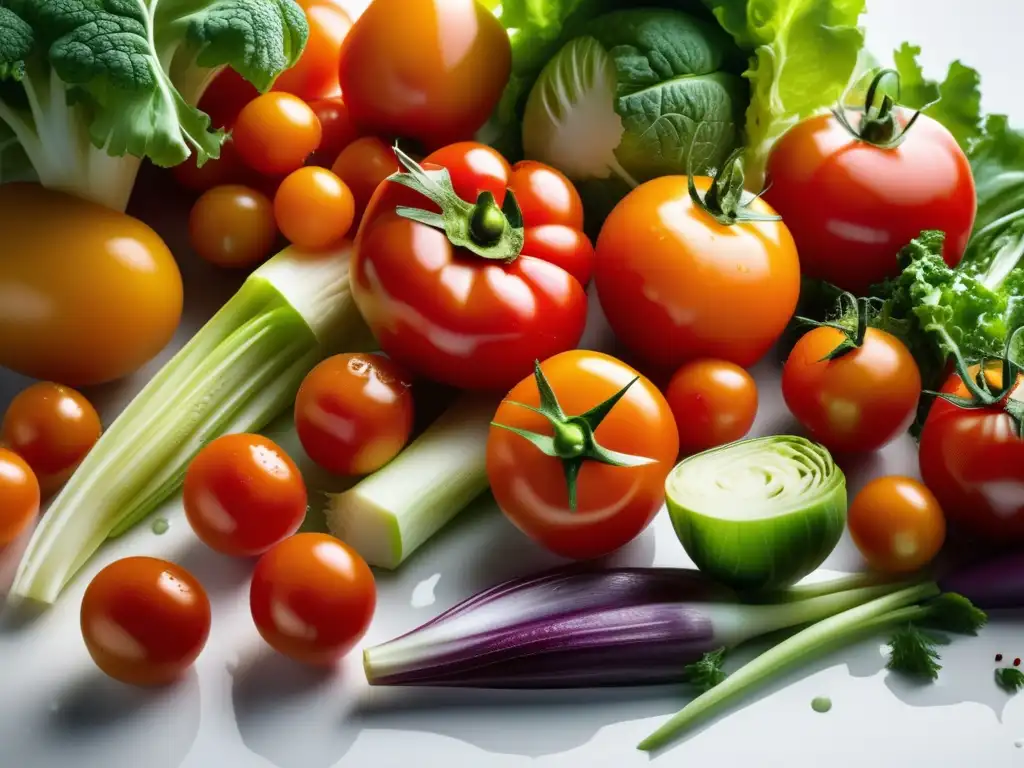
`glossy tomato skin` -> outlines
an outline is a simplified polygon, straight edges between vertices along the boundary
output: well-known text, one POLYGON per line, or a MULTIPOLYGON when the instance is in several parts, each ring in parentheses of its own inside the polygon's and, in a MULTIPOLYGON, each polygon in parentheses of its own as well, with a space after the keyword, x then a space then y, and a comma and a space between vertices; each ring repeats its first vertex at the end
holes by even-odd
MULTIPOLYGON (((615 467, 591 461, 584 462, 578 477, 576 510, 570 509, 562 462, 541 453, 531 442, 505 429, 492 426, 487 447, 487 469, 494 497, 505 514, 519 529, 553 553, 576 560, 601 557, 627 544, 644 530, 664 503, 664 483, 678 456, 678 434, 669 405, 655 386, 625 363, 602 353, 574 349, 543 361, 541 366, 566 415, 580 415, 610 397, 633 379, 639 377, 596 430, 596 441, 607 449, 654 459, 655 463, 633 468, 615 467)), ((537 406, 541 400, 533 375, 516 384, 498 409, 493 422, 551 436, 552 428, 542 415, 515 405, 511 401, 537 406)))
POLYGON ((302 533, 285 540, 266 553, 257 563, 250 588, 250 605, 254 622, 265 641, 277 651, 300 662, 320 666, 331 665, 355 646, 368 629, 376 607, 376 593, 373 575, 364 560, 346 544, 326 534, 302 533))
MULTIPOLYGON (((1024 441, 1017 435, 1011 417, 999 407, 971 410, 963 409, 937 398, 929 413, 920 437, 919 460, 923 480, 939 500, 948 521, 970 534, 1005 544, 1024 542, 1024 441)), ((958 375, 952 375, 942 388, 943 392, 967 398, 968 392, 958 375)), ((985 370, 993 389, 1001 389, 1001 371, 995 367, 985 370)), ((1011 397, 1024 400, 1024 378, 1020 378, 1011 397)), ((971 375, 978 375, 976 366, 970 369, 971 375)))
POLYGON ((112 563, 98 573, 86 589, 80 612, 81 629, 88 651, 101 671, 121 682, 141 686, 158 686, 173 682, 195 661, 207 641, 211 623, 210 603, 203 587, 187 570, 167 561, 149 557, 129 557, 112 563))
POLYGON ((260 555, 298 530, 304 520, 307 508, 307 492, 301 474, 293 461, 276 443, 258 434, 230 434, 218 438, 205 446, 197 455, 186 471, 183 490, 183 505, 187 519, 198 537, 213 550, 232 556, 251 556, 260 555))
POLYGON ((308 102, 336 96, 340 93, 338 74, 341 46, 352 25, 351 19, 340 6, 330 0, 298 0, 305 12, 309 28, 309 36, 298 62, 280 75, 274 83, 273 90, 291 93, 308 102))
POLYGON ((537 161, 523 160, 513 165, 508 187, 512 189, 523 213, 524 222, 530 227, 545 225, 563 225, 576 230, 583 230, 584 214, 582 200, 574 185, 566 176, 556 169, 537 161))
POLYGON ((481 192, 488 191, 493 194, 498 205, 503 204, 511 175, 511 168, 503 156, 493 148, 478 142, 466 141, 449 145, 434 151, 424 159, 424 163, 443 167, 449 170, 455 192, 464 200, 474 203, 481 192))
POLYGON ((577 346, 586 322, 586 295, 580 283, 560 267, 523 254, 509 264, 490 262, 453 246, 443 232, 398 216, 396 206, 430 207, 429 200, 395 182, 384 182, 375 193, 359 230, 351 272, 352 295, 384 352, 414 374, 448 385, 477 390, 506 390, 528 373, 536 361, 577 346))
POLYGON ((28 463, 18 455, 4 447, 0 447, 0 547, 6 546, 16 539, 32 522, 38 514, 41 498, 40 487, 36 477, 28 463))
POLYGON ((539 226, 526 227, 523 252, 547 262, 557 265, 576 278, 585 288, 592 278, 595 257, 594 248, 586 234, 580 230, 557 224, 547 224, 539 226))
POLYGON ((922 115, 899 146, 886 150, 852 137, 831 114, 812 117, 796 125, 780 138, 769 157, 767 172, 771 183, 764 197, 783 217, 795 240, 805 275, 827 281, 862 296, 871 285, 898 274, 897 252, 925 229, 939 229, 947 232, 942 256, 951 267, 958 264, 964 253, 976 213, 975 190, 970 165, 952 135, 932 118, 922 115))
POLYGON ((353 222, 355 210, 353 195, 345 183, 329 170, 315 166, 308 166, 299 169, 284 179, 279 186, 274 199, 273 208, 278 230, 293 244, 310 250, 327 248, 348 234, 353 222))
POLYGON ((309 104, 321 125, 321 141, 313 155, 309 163, 330 168, 342 150, 358 138, 359 133, 342 98, 337 97, 314 101, 309 104))
POLYGON ((251 169, 267 176, 278 176, 290 173, 304 165, 307 159, 320 145, 322 138, 322 128, 314 111, 301 99, 291 94, 274 91, 262 95, 245 105, 237 117, 232 132, 232 138, 241 161, 251 169))
POLYGON ((398 162, 391 146, 376 137, 370 136, 355 139, 339 153, 331 167, 332 172, 340 178, 349 188, 353 196, 355 209, 353 227, 357 229, 376 189, 387 177, 400 170, 398 162))
MULTIPOLYGON (((614 332, 624 344, 645 362, 659 369, 674 370, 683 363, 698 358, 720 358, 748 369, 770 349, 786 327, 796 307, 800 285, 800 266, 792 236, 782 221, 721 225, 693 204, 688 192, 686 176, 667 176, 644 183, 620 201, 605 222, 597 242, 594 277, 601 305, 614 332)), ((774 212, 760 199, 751 206, 754 211, 767 214, 774 212)), ((702 177, 695 180, 701 193, 709 187, 709 179, 702 177)))
POLYGON ((374 0, 356 22, 342 46, 340 66, 340 87, 355 119, 365 132, 388 137, 405 137, 421 141, 429 150, 472 137, 496 107, 511 71, 511 48, 508 36, 494 15, 475 0, 374 0))
POLYGON ((306 376, 297 394, 295 406, 295 423, 298 436, 308 455, 320 466, 337 475, 363 475, 376 471, 399 453, 409 440, 413 427, 414 409, 411 377, 397 364, 381 355, 354 353, 333 356, 319 364, 306 376))
POLYGON ((920 374, 912 355, 900 341, 886 332, 868 328, 862 347, 831 361, 823 361, 846 337, 834 328, 816 328, 799 339, 783 368, 782 388, 785 401, 791 412, 810 432, 814 439, 836 452, 857 452, 877 450, 908 430, 914 418, 921 391, 920 374))
POLYGON ((758 393, 755 381, 746 370, 726 361, 703 359, 685 364, 673 375, 665 391, 665 396, 672 410, 679 433, 681 451, 685 454, 693 454, 739 440, 747 434, 754 423, 758 407, 758 393))
POLYGON ((194 251, 206 261, 219 267, 236 269, 253 267, 268 257, 273 249, 277 235, 273 203, 263 194, 247 186, 231 184, 212 188, 198 198, 190 211, 189 224, 189 241, 194 251))

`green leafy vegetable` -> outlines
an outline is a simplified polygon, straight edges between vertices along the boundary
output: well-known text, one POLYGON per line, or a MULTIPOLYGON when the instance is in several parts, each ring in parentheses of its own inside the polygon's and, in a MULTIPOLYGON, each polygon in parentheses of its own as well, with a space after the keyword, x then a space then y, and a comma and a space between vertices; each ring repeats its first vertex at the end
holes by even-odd
POLYGON ((701 692, 706 692, 726 679, 727 676, 722 667, 726 650, 725 647, 706 653, 697 661, 683 668, 687 681, 701 692))
POLYGON ((941 667, 935 641, 912 624, 896 631, 890 640, 890 657, 886 665, 888 669, 924 679, 936 680, 941 667))
POLYGON ((904 42, 894 55, 894 65, 900 77, 901 92, 899 96, 899 103, 915 109, 923 109, 924 113, 941 123, 949 130, 963 147, 967 147, 971 141, 980 135, 982 127, 980 80, 978 72, 956 60, 950 65, 946 79, 941 83, 926 79, 917 59, 922 49, 904 42))
POLYGON ((997 684, 1009 693, 1014 693, 1024 689, 1024 674, 1020 670, 1013 667, 995 669, 995 676, 997 684))

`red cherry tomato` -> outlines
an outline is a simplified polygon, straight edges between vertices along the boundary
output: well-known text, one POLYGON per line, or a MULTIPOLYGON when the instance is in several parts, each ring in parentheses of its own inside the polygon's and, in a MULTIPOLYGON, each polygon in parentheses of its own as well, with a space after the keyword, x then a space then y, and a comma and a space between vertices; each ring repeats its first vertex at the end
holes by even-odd
POLYGON ((831 113, 808 118, 788 131, 775 143, 766 168, 771 184, 764 197, 784 219, 795 240, 803 272, 810 277, 825 280, 857 295, 865 295, 871 285, 898 274, 897 252, 923 230, 938 229, 946 232, 943 257, 951 267, 960 262, 973 226, 976 205, 973 179, 968 161, 952 135, 937 122, 923 114, 896 148, 883 148, 853 137, 831 113))
POLYGON ((29 465, 19 456, 6 448, 0 447, 0 546, 4 546, 15 540, 32 522, 38 514, 41 497, 39 484, 29 465))
POLYGON ((184 510, 191 526, 203 543, 224 554, 238 556, 259 555, 297 531, 306 516, 307 493, 301 474, 289 456, 271 440, 254 434, 231 434, 218 438, 204 447, 190 464, 184 480, 184 510))
POLYGON ((183 163, 173 167, 171 171, 177 183, 187 189, 197 192, 203 192, 218 186, 243 183, 254 173, 243 165, 238 156, 232 141, 226 141, 221 148, 220 158, 207 160, 202 166, 198 168, 195 153, 183 163))
MULTIPOLYGON (((967 410, 937 398, 931 408, 920 437, 919 461, 923 480, 936 496, 949 521, 968 533, 1004 544, 1024 542, 1024 442, 1004 404, 967 410)), ((960 376, 953 374, 942 388, 943 392, 963 397, 971 396, 960 376)), ((998 366, 987 367, 985 374, 994 393, 1002 390, 1002 372, 998 366)), ((1024 400, 1024 377, 1020 377, 1009 397, 1019 402, 1024 400)), ((979 366, 970 368, 970 375, 977 377, 979 366)))
POLYGON ((315 166, 301 168, 282 180, 274 199, 274 211, 277 225, 281 232, 292 243, 305 249, 321 249, 337 242, 349 232, 354 216, 354 201, 350 189, 331 171, 315 166))
POLYGON ((322 135, 320 144, 309 162, 323 167, 330 168, 342 150, 359 137, 358 131, 342 98, 337 97, 311 102, 309 105, 317 117, 321 125, 322 135))
POLYGON ((588 284, 593 274, 595 254, 591 241, 582 231, 558 224, 548 224, 526 228, 523 252, 547 262, 557 265, 572 275, 584 287, 588 284))
POLYGON ((489 146, 476 142, 467 141, 449 145, 433 152, 425 158, 424 163, 439 166, 448 169, 455 191, 463 200, 474 202, 482 191, 492 192, 499 207, 503 204, 511 173, 510 165, 501 154, 489 146))
POLYGON ((302 533, 285 540, 266 553, 256 565, 250 588, 250 607, 256 627, 266 642, 277 651, 298 661, 314 665, 331 665, 357 644, 368 628, 376 607, 376 593, 373 575, 364 560, 346 544, 328 535, 316 533, 302 533))
POLYGON ((218 73, 199 100, 198 108, 211 117, 211 127, 229 129, 234 123, 242 109, 250 102, 260 95, 256 87, 231 68, 225 68, 218 73))
POLYGON ((684 364, 672 377, 665 391, 665 395, 674 415, 679 434, 681 453, 693 454, 739 440, 747 434, 754 423, 758 406, 758 393, 755 381, 745 369, 727 361, 704 359, 684 364))
POLYGON ((202 586, 188 571, 172 563, 149 557, 129 557, 112 563, 98 573, 87 588, 81 604, 80 618, 81 630, 89 653, 101 671, 121 682, 142 686, 164 685, 174 681, 195 661, 205 645, 211 627, 211 612, 209 600, 202 586))
POLYGON ((309 35, 304 49, 297 63, 282 73, 274 83, 273 90, 291 93, 308 102, 337 95, 340 91, 338 76, 341 46, 352 25, 351 19, 340 6, 328 0, 297 0, 305 12, 309 28, 309 35))
POLYGON ((299 439, 310 458, 327 470, 337 475, 359 475, 372 473, 394 458, 408 442, 413 426, 414 411, 410 377, 394 362, 380 355, 364 354, 344 354, 329 358, 318 365, 306 376, 297 394, 295 405, 295 425, 299 439))
POLYGON ((249 167, 258 172, 270 176, 286 174, 300 168, 321 143, 322 130, 316 115, 308 105, 296 96, 280 92, 271 92, 262 95, 247 104, 239 114, 233 128, 232 137, 241 160, 249 167))
POLYGON ((472 137, 493 112, 507 83, 511 69, 511 48, 508 35, 493 13, 474 0, 426 0, 417 3, 406 0, 374 0, 359 17, 342 46, 340 66, 340 87, 356 121, 368 133, 419 140, 431 149, 472 137))
POLYGON ((337 157, 331 169, 349 188, 353 195, 355 207, 354 226, 358 227, 373 195, 377 188, 386 178, 401 170, 392 147, 376 137, 364 137, 351 142, 337 157))
POLYGON ((877 478, 866 485, 853 499, 848 512, 848 527, 853 541, 864 557, 873 568, 890 573, 904 573, 918 570, 933 560, 945 541, 946 527, 942 510, 934 495, 921 483, 911 478, 893 476, 877 478))
POLYGON ((548 224, 560 224, 576 230, 582 230, 584 221, 583 205, 580 196, 571 181, 557 169, 536 161, 524 160, 513 165, 509 186, 514 191, 525 221, 530 227, 548 224))

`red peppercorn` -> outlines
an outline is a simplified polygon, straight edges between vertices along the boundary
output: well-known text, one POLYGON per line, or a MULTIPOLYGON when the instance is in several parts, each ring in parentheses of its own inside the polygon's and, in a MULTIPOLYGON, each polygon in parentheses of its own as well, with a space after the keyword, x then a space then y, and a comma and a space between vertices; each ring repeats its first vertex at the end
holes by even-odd
POLYGON ((1019 658, 1015 658, 1013 663, 1015 667, 1019 667, 1021 663, 1021 659, 1018 657, 1019 658))
POLYGON ((1003 656, 1001 653, 997 653, 995 657, 995 661, 997 662, 1001 662, 1003 658, 1003 656))

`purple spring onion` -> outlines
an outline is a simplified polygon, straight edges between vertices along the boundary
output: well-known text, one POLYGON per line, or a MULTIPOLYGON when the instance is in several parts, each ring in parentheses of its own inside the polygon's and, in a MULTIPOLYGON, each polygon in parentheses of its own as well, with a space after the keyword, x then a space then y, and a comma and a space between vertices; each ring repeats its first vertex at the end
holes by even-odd
POLYGON ((955 592, 963 595, 978 607, 984 610, 1007 609, 1024 609, 1024 551, 1018 551, 993 557, 974 564, 959 568, 939 580, 939 585, 944 591, 955 592))

